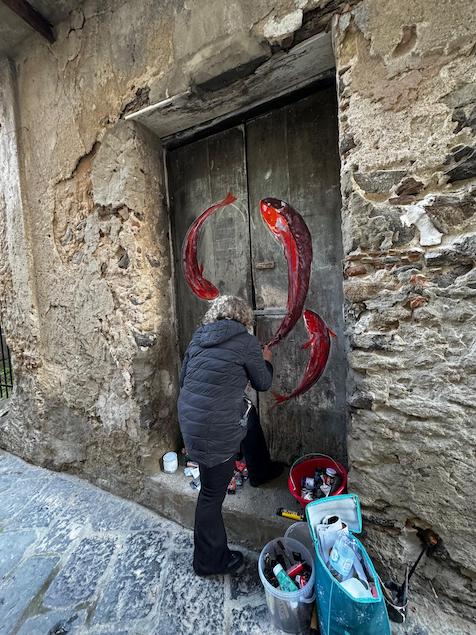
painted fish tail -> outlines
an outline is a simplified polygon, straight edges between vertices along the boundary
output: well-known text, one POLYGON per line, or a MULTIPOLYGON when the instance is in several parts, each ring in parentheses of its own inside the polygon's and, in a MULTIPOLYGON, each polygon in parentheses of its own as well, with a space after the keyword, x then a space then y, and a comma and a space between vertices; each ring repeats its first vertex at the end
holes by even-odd
POLYGON ((271 407, 270 410, 272 410, 279 405, 285 402, 289 399, 289 396, 279 394, 279 393, 272 391, 272 394, 274 398, 275 402, 271 407))

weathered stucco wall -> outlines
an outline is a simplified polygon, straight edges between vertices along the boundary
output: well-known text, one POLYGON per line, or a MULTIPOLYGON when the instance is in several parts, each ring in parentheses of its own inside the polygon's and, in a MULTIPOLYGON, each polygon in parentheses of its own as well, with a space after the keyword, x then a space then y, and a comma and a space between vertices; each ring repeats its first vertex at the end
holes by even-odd
POLYGON ((434 601, 433 591, 469 612, 474 604, 475 552, 474 541, 474 394, 475 194, 474 17, 470 0, 458 3, 458 11, 450 1, 370 0, 348 2, 292 0, 177 2, 87 1, 57 28, 57 41, 51 46, 34 37, 16 54, 14 68, 3 63, 0 79, 2 93, 0 139, 3 193, 0 202, 0 311, 14 356, 16 387, 9 418, 0 422, 1 445, 36 463, 78 472, 107 488, 132 496, 141 489, 143 474, 176 439, 176 351, 164 178, 160 143, 142 127, 123 121, 123 114, 196 85, 208 91, 247 74, 274 53, 324 26, 337 6, 344 13, 334 23, 339 102, 346 311, 350 372, 349 397, 352 415, 349 443, 352 489, 362 497, 368 543, 386 567, 396 572, 418 549, 413 526, 430 526, 443 537, 445 548, 421 569, 420 589, 434 601))
POLYGON ((352 405, 349 445, 352 489, 361 496, 369 542, 393 571, 400 570, 402 558, 410 560, 420 549, 412 526, 431 527, 444 539, 444 549, 421 570, 420 589, 434 602, 432 587, 440 597, 448 595, 463 605, 466 616, 475 608, 474 582, 476 575, 474 466, 475 448, 475 349, 476 163, 475 136, 476 68, 474 50, 476 19, 473 3, 443 2, 374 0, 362 3, 336 21, 335 42, 337 57, 342 174, 346 312, 351 351, 349 357, 351 372, 350 400, 352 405))

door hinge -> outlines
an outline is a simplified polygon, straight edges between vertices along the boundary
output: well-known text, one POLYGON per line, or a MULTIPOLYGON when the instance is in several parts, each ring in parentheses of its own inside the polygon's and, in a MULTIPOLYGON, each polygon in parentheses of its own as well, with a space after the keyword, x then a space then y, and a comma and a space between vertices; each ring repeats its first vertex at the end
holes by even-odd
POLYGON ((257 317, 282 317, 286 315, 287 309, 279 307, 272 307, 268 308, 262 309, 257 309, 253 311, 254 315, 257 317))
POLYGON ((272 269, 275 267, 275 262, 272 260, 268 261, 264 261, 255 263, 255 268, 259 270, 272 269))

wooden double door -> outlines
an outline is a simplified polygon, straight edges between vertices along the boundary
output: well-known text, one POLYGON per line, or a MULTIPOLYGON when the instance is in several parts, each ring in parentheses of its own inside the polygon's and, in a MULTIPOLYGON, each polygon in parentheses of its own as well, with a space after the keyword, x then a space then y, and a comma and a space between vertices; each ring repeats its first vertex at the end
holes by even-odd
MULTIPOLYGON (((273 409, 272 393, 261 393, 258 397, 259 412, 273 458, 288 461, 297 455, 309 452, 322 452, 346 461, 346 370, 343 329, 342 255, 336 97, 333 87, 325 89, 221 132, 169 151, 167 158, 176 280, 176 300, 180 348, 182 356, 208 305, 195 297, 186 285, 181 269, 181 247, 187 229, 199 213, 231 191, 237 198, 236 206, 224 208, 211 217, 204 227, 199 248, 199 262, 204 262, 204 275, 225 294, 237 295, 245 299, 257 310, 256 333, 261 342, 267 341, 278 326, 285 312, 287 297, 287 266, 282 249, 263 223, 259 209, 260 198, 271 196, 286 200, 302 214, 311 232, 314 254, 310 286, 306 307, 317 311, 336 333, 326 371, 318 382, 305 394, 273 409)), ((308 337, 301 319, 299 325, 274 349, 274 390, 287 395, 297 386, 305 369, 309 353, 301 348, 308 337)))

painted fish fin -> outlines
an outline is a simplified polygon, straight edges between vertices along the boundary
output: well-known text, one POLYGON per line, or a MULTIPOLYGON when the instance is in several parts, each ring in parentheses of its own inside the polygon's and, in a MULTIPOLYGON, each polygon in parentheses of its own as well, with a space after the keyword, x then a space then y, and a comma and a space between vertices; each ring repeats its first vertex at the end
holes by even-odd
POLYGON ((289 397, 285 395, 282 395, 276 392, 272 391, 272 394, 275 400, 275 403, 271 406, 270 410, 273 410, 274 408, 288 400, 289 397))
POLYGON ((327 327, 328 329, 329 335, 335 338, 337 338, 337 335, 336 334, 331 328, 327 327))
POLYGON ((229 205, 237 200, 235 196, 230 192, 228 192, 226 196, 220 203, 221 206, 229 205))
POLYGON ((306 343, 302 345, 302 349, 306 349, 310 347, 312 344, 313 340, 311 337, 311 339, 306 342, 306 343))

